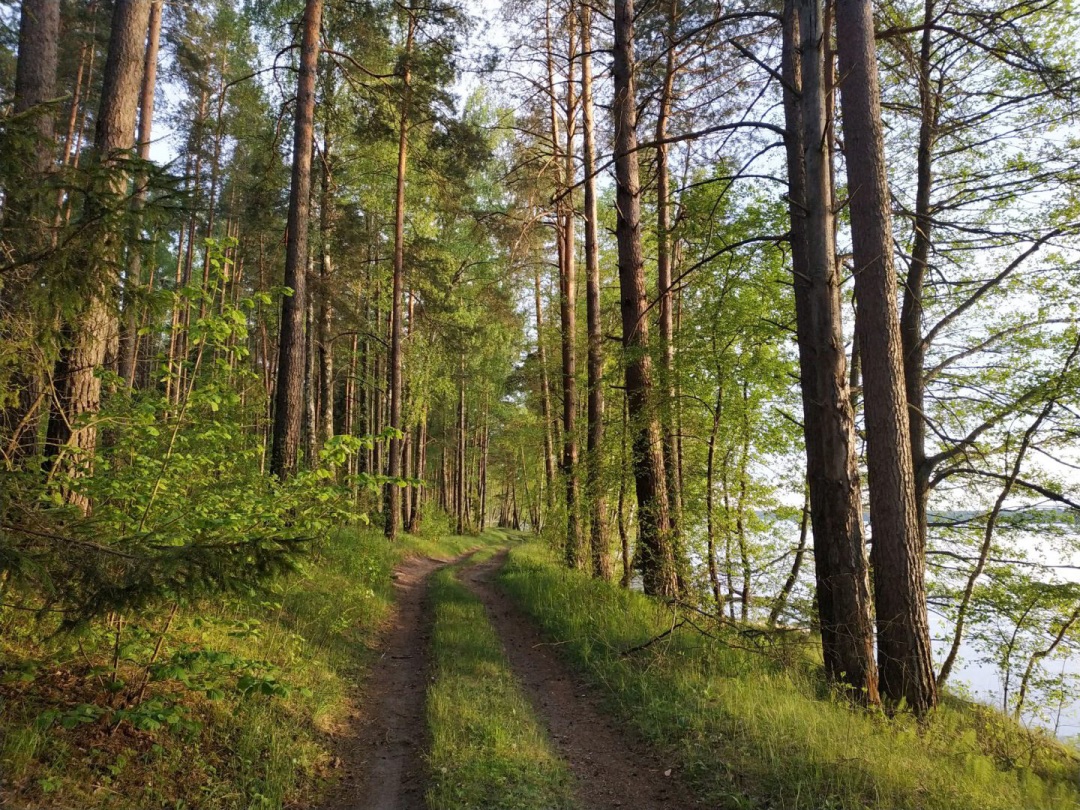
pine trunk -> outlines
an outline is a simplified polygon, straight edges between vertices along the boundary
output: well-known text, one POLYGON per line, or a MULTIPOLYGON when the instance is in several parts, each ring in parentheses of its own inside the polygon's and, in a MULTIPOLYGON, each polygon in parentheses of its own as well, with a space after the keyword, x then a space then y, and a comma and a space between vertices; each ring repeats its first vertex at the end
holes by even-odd
MULTIPOLYGON (((97 442, 97 426, 92 419, 100 407, 101 381, 96 371, 104 362, 110 339, 117 331, 115 305, 119 280, 115 269, 121 262, 124 233, 106 219, 88 239, 83 263, 87 272, 86 308, 65 326, 61 352, 56 364, 53 383, 55 391, 48 432, 48 450, 69 477, 79 477, 91 468, 97 442)), ((118 0, 114 5, 109 45, 95 135, 95 156, 104 172, 86 200, 86 222, 100 222, 100 212, 121 204, 129 181, 118 165, 119 158, 134 146, 136 117, 151 4, 134 0, 118 0)), ((68 491, 67 500, 88 512, 90 505, 84 496, 68 491)))
POLYGON ((675 409, 674 319, 673 313, 672 274, 669 149, 667 127, 672 107, 676 69, 676 44, 678 0, 669 0, 667 24, 665 70, 661 88, 656 127, 657 241, 657 298, 659 305, 659 334, 662 358, 660 415, 663 427, 663 450, 671 514, 673 542, 677 542, 679 527, 679 484, 676 446, 675 409))
POLYGON ((296 474, 302 429, 305 346, 304 329, 307 289, 306 285, 310 196, 316 73, 319 49, 319 36, 323 7, 323 0, 307 0, 305 8, 296 106, 291 187, 287 231, 287 246, 284 284, 293 290, 293 295, 283 297, 276 397, 270 471, 281 479, 296 474))
POLYGON ((634 0, 616 0, 614 7, 614 46, 613 57, 614 99, 613 106, 618 258, 628 417, 633 435, 632 462, 638 506, 638 555, 645 593, 674 597, 678 591, 660 427, 654 408, 652 372, 648 341, 647 301, 641 228, 641 196, 637 151, 637 111, 634 72, 634 0))
POLYGON ((16 168, 4 195, 2 230, 11 250, 10 259, 21 266, 5 275, 0 306, 0 335, 24 347, 8 382, 11 389, 18 392, 18 401, 0 409, 0 453, 18 467, 37 452, 40 414, 47 396, 44 384, 45 361, 36 350, 38 335, 25 295, 34 273, 35 256, 49 250, 54 238, 49 228, 53 198, 45 178, 51 169, 54 151, 54 109, 50 103, 55 93, 60 27, 60 4, 52 0, 25 0, 21 9, 15 91, 4 158, 16 168))
POLYGON ((904 699, 911 710, 922 716, 937 703, 927 613, 924 560, 912 462, 910 425, 901 346, 891 224, 890 195, 886 174, 872 7, 869 0, 838 0, 836 7, 841 96, 855 272, 856 322, 862 362, 871 520, 873 536, 872 549, 881 694, 893 704, 904 699))
POLYGON ((601 283, 598 241, 598 218, 596 184, 595 135, 592 71, 591 6, 581 2, 580 11, 582 63, 581 90, 583 137, 585 255, 587 280, 586 297, 588 344, 587 369, 588 403, 587 410, 587 483, 590 518, 589 544, 593 576, 611 580, 612 565, 607 546, 606 527, 606 509, 603 480, 603 435, 604 431, 603 350, 602 316, 600 298, 601 283))
POLYGON ((785 78, 784 106, 788 132, 787 143, 792 258, 805 439, 816 567, 817 601, 826 676, 833 682, 849 685, 852 696, 872 704, 878 702, 868 570, 863 532, 853 416, 847 382, 834 237, 831 176, 828 145, 821 10, 818 0, 788 0, 784 9, 783 74, 785 78))
POLYGON ((574 119, 576 104, 573 66, 576 47, 573 3, 571 2, 566 16, 569 44, 566 91, 564 169, 559 216, 563 223, 557 235, 561 239, 560 306, 563 396, 563 446, 562 473, 565 480, 567 525, 566 546, 566 562, 572 568, 583 567, 589 562, 585 553, 579 518, 580 488, 578 474, 576 363, 576 306, 577 302, 575 226, 572 189, 574 184, 574 119))
MULTIPOLYGON (((404 58, 403 89, 399 120, 399 133, 395 209, 395 232, 392 298, 390 318, 389 394, 390 398, 389 426, 396 431, 402 431, 402 309, 404 289, 404 228, 409 109, 411 86, 410 64, 416 25, 416 15, 410 8, 404 58)), ((386 484, 384 493, 385 519, 384 534, 390 541, 397 537, 401 507, 401 489, 394 480, 386 484)), ((401 477, 402 438, 393 435, 389 445, 389 460, 387 474, 391 479, 401 477)))

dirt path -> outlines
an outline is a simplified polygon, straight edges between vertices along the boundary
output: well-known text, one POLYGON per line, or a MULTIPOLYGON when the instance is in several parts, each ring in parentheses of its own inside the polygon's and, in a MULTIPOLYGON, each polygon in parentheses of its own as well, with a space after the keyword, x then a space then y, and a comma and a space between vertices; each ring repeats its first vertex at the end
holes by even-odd
POLYGON ((430 574, 454 561, 426 558, 411 558, 400 565, 395 571, 396 611, 383 632, 380 646, 382 654, 369 673, 363 690, 357 728, 341 755, 346 770, 344 777, 322 806, 322 810, 423 810, 426 785, 423 756, 426 743, 425 697, 428 678, 428 652, 432 622, 427 586, 430 574))
POLYGON ((576 778, 578 800, 585 810, 606 810, 610 808, 633 808, 637 810, 674 810, 699 806, 690 791, 679 781, 676 764, 661 761, 652 750, 625 728, 617 728, 598 710, 596 698, 589 694, 589 688, 544 642, 534 625, 517 610, 510 599, 493 585, 493 579, 505 560, 505 552, 486 562, 466 569, 461 574, 462 580, 483 602, 502 642, 513 669, 546 727, 553 744, 568 763, 576 778))

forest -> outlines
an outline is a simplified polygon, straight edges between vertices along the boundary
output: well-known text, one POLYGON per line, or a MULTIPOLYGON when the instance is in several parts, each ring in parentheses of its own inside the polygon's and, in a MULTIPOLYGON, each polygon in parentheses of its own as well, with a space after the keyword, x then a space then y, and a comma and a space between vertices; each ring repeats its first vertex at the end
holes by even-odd
POLYGON ((0 806, 16 808, 846 808, 1076 808, 1080 800, 1080 15, 1064 0, 208 0, 0 0, 0 806))

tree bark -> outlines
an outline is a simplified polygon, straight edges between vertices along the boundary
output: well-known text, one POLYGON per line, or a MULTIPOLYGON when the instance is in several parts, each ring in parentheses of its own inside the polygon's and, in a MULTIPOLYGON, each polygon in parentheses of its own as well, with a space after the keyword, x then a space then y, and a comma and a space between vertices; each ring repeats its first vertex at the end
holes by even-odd
POLYGON ((479 439, 478 480, 478 518, 477 525, 480 532, 485 530, 487 523, 488 467, 488 456, 490 431, 488 405, 485 395, 481 417, 481 424, 479 439))
POLYGON ((318 376, 320 413, 318 420, 318 445, 323 446, 334 436, 335 426, 335 378, 332 328, 333 318, 333 305, 330 299, 329 288, 332 275, 332 262, 329 250, 324 247, 320 262, 320 291, 317 318, 317 342, 318 376))
MULTIPOLYGON (((92 419, 100 408, 101 382, 95 371, 103 364, 111 335, 116 333, 115 309, 118 281, 115 268, 120 264, 124 236, 111 217, 102 215, 122 205, 128 180, 119 164, 124 152, 134 146, 136 116, 151 4, 137 0, 117 0, 114 9, 95 135, 95 156, 105 173, 92 189, 86 204, 87 223, 100 222, 88 242, 84 259, 87 281, 85 309, 64 327, 63 343, 54 374, 54 397, 48 432, 48 448, 55 461, 63 460, 65 474, 75 479, 91 469, 97 442, 97 426, 92 419)), ((66 500, 88 512, 91 506, 83 495, 68 490, 66 500)))
MULTIPOLYGON (((335 382, 333 337, 332 333, 334 313, 331 285, 333 273, 332 246, 336 216, 332 174, 333 146, 332 130, 333 126, 333 72, 328 64, 323 81, 323 89, 326 111, 323 117, 323 137, 320 206, 320 237, 319 320, 318 341, 321 415, 320 420, 320 444, 325 445, 333 437, 335 429, 335 382)), ((349 410, 352 404, 345 402, 345 409, 349 410)))
MULTIPOLYGON (((308 469, 315 468, 318 451, 318 422, 319 416, 318 401, 318 391, 319 387, 318 376, 316 334, 317 329, 314 297, 309 289, 306 311, 305 336, 305 353, 304 422, 305 464, 308 469)), ((313 277, 313 264, 309 255, 308 278, 313 277)))
POLYGON ((871 560, 873 565, 880 681, 883 696, 893 703, 903 700, 919 716, 935 707, 937 700, 926 606, 924 549, 920 538, 899 322, 896 310, 897 284, 893 260, 890 197, 885 162, 872 7, 869 0, 838 0, 836 8, 841 97, 855 269, 856 324, 862 361, 872 537, 871 560))
MULTIPOLYGON (((125 281, 126 299, 124 311, 126 322, 121 348, 120 371, 121 376, 129 387, 134 387, 136 383, 139 339, 139 309, 135 296, 131 294, 142 282, 142 262, 144 250, 138 243, 140 214, 144 206, 148 191, 146 177, 144 173, 137 178, 132 203, 132 212, 134 217, 132 242, 125 281)), ((163 0, 153 0, 151 4, 140 100, 140 107, 137 142, 137 155, 140 161, 149 161, 160 36, 163 7, 163 0)))
POLYGON ((636 96, 634 73, 634 0, 616 0, 614 7, 614 40, 613 59, 614 101, 613 106, 618 258, 625 371, 625 384, 629 419, 633 432, 632 462, 638 506, 638 555, 645 593, 674 597, 678 591, 660 427, 654 408, 652 373, 648 337, 647 306, 641 228, 636 96))
POLYGON ((566 17, 568 32, 568 51, 565 118, 566 135, 560 209, 558 215, 563 223, 557 234, 562 241, 560 276, 560 305, 563 405, 563 445, 562 470, 566 488, 567 531, 565 552, 567 565, 573 568, 583 567, 589 563, 584 547, 579 517, 580 489, 578 467, 578 448, 576 418, 577 404, 576 311, 577 297, 574 211, 572 190, 574 185, 574 147, 576 98, 573 67, 576 41, 574 26, 574 8, 571 0, 566 17))
POLYGON ((457 442, 457 465, 455 488, 455 506, 457 522, 456 531, 458 535, 464 534, 466 529, 466 405, 465 378, 465 357, 462 353, 460 361, 460 371, 458 385, 457 442))
POLYGON ((709 581, 718 615, 722 615, 724 604, 716 558, 716 530, 714 512, 714 488, 716 448, 722 416, 723 398, 723 385, 718 385, 715 405, 713 409, 711 429, 707 448, 705 506, 706 517, 707 561, 709 581))
POLYGON ((320 26, 323 9, 323 0, 308 0, 305 7, 296 106, 291 187, 287 231, 287 246, 284 284, 294 290, 293 295, 284 297, 282 303, 281 330, 270 471, 280 478, 290 477, 297 472, 303 413, 304 355, 304 329, 307 289, 306 285, 314 109, 320 26))
MULTIPOLYGON (((54 142, 55 110, 53 104, 57 74, 60 27, 60 4, 54 0, 23 0, 20 17, 18 48, 12 116, 9 122, 9 143, 5 144, 8 159, 17 166, 10 186, 5 189, 4 212, 4 227, 15 243, 18 258, 24 258, 46 248, 50 243, 48 227, 51 197, 42 181, 51 168, 56 147, 54 142)), ((6 288, 5 297, 11 293, 6 288)))
POLYGON ((415 449, 414 476, 421 482, 416 487, 413 497, 407 527, 408 532, 414 534, 419 531, 422 515, 422 500, 424 496, 425 488, 423 481, 426 475, 427 457, 427 430, 428 414, 426 405, 422 412, 417 434, 415 449))
POLYGON ((581 89, 583 144, 585 255, 587 281, 586 298, 588 343, 587 370, 588 405, 587 416, 587 484, 590 513, 589 542, 593 576, 611 580, 612 568, 606 537, 606 508, 603 479, 603 437, 604 429, 603 352, 602 316, 600 300, 601 285, 598 240, 598 219, 596 185, 595 136, 591 50, 591 8, 586 1, 579 5, 581 33, 581 89))
POLYGON ((624 395, 621 410, 621 459, 617 508, 617 524, 620 540, 622 571, 620 586, 625 589, 629 589, 631 582, 631 560, 629 540, 629 533, 626 514, 626 471, 629 465, 628 439, 629 429, 626 399, 624 395))
POLYGON ((29 262, 4 279, 3 298, 0 302, 0 333, 9 340, 21 342, 27 350, 11 373, 10 388, 18 393, 18 401, 0 409, 0 450, 16 468, 37 452, 40 415, 45 397, 43 358, 35 357, 36 330, 25 295, 34 273, 34 255, 48 250, 52 243, 51 227, 54 201, 45 181, 53 163, 55 111, 51 103, 55 92, 60 28, 60 4, 54 0, 24 0, 21 10, 13 108, 4 149, 6 158, 15 168, 5 192, 2 226, 15 260, 29 262))
POLYGON ((742 585, 740 595, 740 617, 743 622, 748 622, 752 599, 752 570, 748 547, 746 528, 746 513, 748 489, 748 470, 750 450, 749 397, 747 384, 744 380, 742 387, 743 422, 742 427, 742 446, 740 450, 738 470, 738 484, 739 488, 736 505, 736 531, 742 576, 742 585))
MULTIPOLYGON (((537 336, 538 359, 541 373, 541 405, 544 424, 545 502, 550 509, 554 492, 555 464, 553 432, 553 419, 546 350, 543 335, 543 323, 540 267, 538 266, 535 273, 535 305, 537 336)), ((538 532, 541 527, 535 527, 538 532)))
POLYGON ((925 549, 927 540, 927 513, 929 497, 929 485, 932 469, 927 460, 926 439, 924 370, 926 349, 923 338, 923 309, 922 300, 931 244, 934 212, 931 203, 934 149, 937 127, 937 100, 931 85, 932 23, 935 12, 935 0, 925 0, 918 72, 920 107, 920 120, 916 164, 916 190, 914 232, 910 262, 904 285, 900 325, 905 387, 910 425, 910 441, 920 544, 925 549))
POLYGON ((872 704, 878 703, 868 571, 863 532, 854 427, 845 366, 838 275, 836 269, 825 91, 822 18, 819 0, 788 0, 784 7, 782 64, 791 228, 791 244, 805 444, 815 556, 818 614, 826 675, 834 683, 846 684, 855 699, 872 704))
POLYGON ((662 404, 660 411, 663 433, 663 451, 670 506, 673 542, 677 543, 680 521, 680 507, 678 464, 676 448, 675 405, 674 319, 673 314, 671 233, 669 148, 667 126, 672 106, 676 68, 676 42, 678 11, 678 0, 669 0, 667 30, 665 40, 666 51, 665 68, 658 108, 656 130, 657 238, 657 298, 659 306, 659 333, 662 363, 660 387, 662 404))
MULTIPOLYGON (((404 232, 405 196, 411 87, 411 62, 417 17, 410 7, 408 13, 408 25, 404 56, 402 81, 403 89, 399 120, 399 133, 395 209, 395 235, 390 337, 389 378, 390 409, 389 426, 396 431, 402 431, 402 308, 404 285, 404 232)), ((399 526, 401 489, 394 480, 385 485, 385 536, 391 540, 396 539, 399 526)), ((400 472, 402 439, 394 435, 390 441, 387 475, 391 478, 399 478, 400 472)))
MULTIPOLYGON (((194 165, 190 181, 192 200, 187 226, 186 242, 180 267, 180 279, 179 288, 187 287, 191 282, 192 276, 197 222, 202 203, 203 136, 207 118, 208 92, 204 89, 201 94, 196 116, 191 129, 191 141, 189 149, 194 152, 194 165)), ((175 378, 170 380, 172 396, 171 402, 177 404, 184 385, 186 370, 185 362, 188 355, 188 339, 191 303, 189 297, 177 295, 175 299, 174 320, 174 332, 175 342, 172 354, 175 364, 175 378)))

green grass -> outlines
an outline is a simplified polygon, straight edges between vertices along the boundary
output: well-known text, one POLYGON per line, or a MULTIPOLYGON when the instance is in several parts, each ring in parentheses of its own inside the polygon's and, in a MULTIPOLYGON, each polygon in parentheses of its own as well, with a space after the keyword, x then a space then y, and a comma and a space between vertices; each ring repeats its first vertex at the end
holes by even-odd
POLYGON ((1075 808, 1080 798, 1075 786, 1080 763, 1075 754, 1042 735, 1033 735, 989 710, 949 699, 924 728, 908 718, 891 719, 851 708, 826 690, 806 650, 789 650, 785 661, 734 648, 748 642, 734 634, 712 640, 686 627, 639 652, 623 653, 672 627, 671 610, 639 594, 557 567, 546 548, 534 543, 514 549, 499 582, 551 637, 563 643, 558 646, 602 688, 614 713, 682 760, 694 785, 718 807, 818 810, 874 807, 935 810, 1019 810, 1023 808, 1075 808))
POLYGON ((471 808, 513 808, 517 810, 555 810, 573 807, 567 765, 554 754, 528 702, 518 686, 482 604, 456 579, 454 569, 446 568, 435 575, 432 587, 435 621, 432 645, 435 678, 428 692, 427 715, 433 741, 429 758, 431 785, 427 797, 432 810, 467 810, 471 808))
MULTIPOLYGON (((78 722, 85 707, 108 706, 114 634, 100 621, 78 635, 52 635, 55 626, 24 612, 0 610, 0 807, 152 808, 275 809, 313 796, 333 770, 327 766, 333 753, 331 734, 343 730, 351 713, 353 688, 370 662, 378 630, 393 605, 392 568, 406 555, 419 554, 449 559, 477 546, 505 542, 505 536, 464 537, 406 536, 391 548, 374 529, 343 529, 306 560, 300 573, 277 581, 259 593, 180 607, 157 660, 164 663, 184 649, 230 655, 234 661, 251 662, 236 670, 214 665, 201 672, 184 671, 192 689, 173 677, 150 681, 144 706, 161 705, 160 729, 135 728, 125 721, 113 731, 107 717, 78 722), (255 680, 244 695, 239 687, 245 673, 255 680)), ((162 612, 130 619, 123 632, 119 674, 129 696, 141 682, 166 615, 162 612)))

